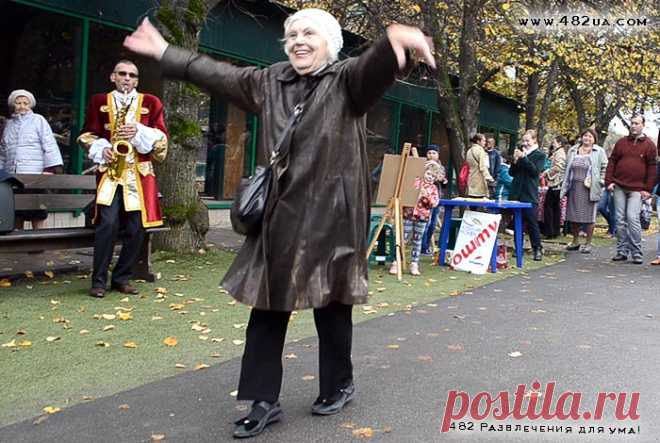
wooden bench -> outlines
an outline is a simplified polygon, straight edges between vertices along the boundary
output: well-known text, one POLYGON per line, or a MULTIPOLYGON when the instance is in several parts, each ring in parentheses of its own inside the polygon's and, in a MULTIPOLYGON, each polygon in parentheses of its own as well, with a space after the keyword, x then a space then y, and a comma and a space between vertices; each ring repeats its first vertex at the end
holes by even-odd
MULTIPOLYGON (((78 211, 92 203, 96 196, 96 181, 94 176, 82 175, 19 175, 15 176, 25 185, 23 193, 15 195, 16 210, 78 211)), ((0 253, 27 252, 38 250, 55 250, 85 248, 94 246, 95 231, 91 221, 86 218, 85 227, 61 228, 55 228, 35 230, 15 230, 9 234, 0 235, 0 253)), ((151 270, 150 254, 151 250, 151 234, 170 230, 166 227, 146 228, 144 241, 140 249, 140 253, 133 270, 133 277, 150 282, 155 281, 155 277, 151 270)))

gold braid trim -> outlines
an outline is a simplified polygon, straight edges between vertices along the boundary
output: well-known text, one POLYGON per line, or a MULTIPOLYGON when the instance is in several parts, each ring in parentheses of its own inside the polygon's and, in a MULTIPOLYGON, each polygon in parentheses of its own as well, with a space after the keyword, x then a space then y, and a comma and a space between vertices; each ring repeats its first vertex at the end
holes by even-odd
POLYGON ((79 145, 86 150, 90 149, 92 143, 98 139, 99 139, 99 137, 91 132, 85 132, 80 135, 76 140, 79 145))

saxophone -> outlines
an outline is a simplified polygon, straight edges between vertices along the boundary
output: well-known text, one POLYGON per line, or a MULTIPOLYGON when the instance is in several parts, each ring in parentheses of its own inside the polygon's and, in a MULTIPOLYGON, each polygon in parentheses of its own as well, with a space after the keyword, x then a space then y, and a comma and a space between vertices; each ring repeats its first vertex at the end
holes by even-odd
POLYGON ((130 102, 118 110, 111 132, 112 151, 114 159, 108 166, 108 177, 113 180, 120 180, 122 177, 126 168, 128 158, 132 154, 134 149, 132 144, 127 140, 121 138, 117 135, 119 128, 125 124, 126 118, 130 108, 130 102))

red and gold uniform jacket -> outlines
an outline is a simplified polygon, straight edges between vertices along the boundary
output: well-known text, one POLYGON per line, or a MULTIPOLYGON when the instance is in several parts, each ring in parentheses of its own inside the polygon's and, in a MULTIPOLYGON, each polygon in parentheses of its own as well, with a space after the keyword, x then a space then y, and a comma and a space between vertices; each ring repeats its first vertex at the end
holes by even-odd
MULTIPOLYGON (((141 220, 144 228, 163 225, 163 221, 158 196, 158 189, 152 161, 160 162, 165 159, 167 152, 167 131, 164 120, 163 105, 157 97, 147 94, 133 93, 130 100, 126 100, 128 108, 125 123, 139 123, 154 130, 149 131, 148 146, 134 146, 133 153, 126 158, 126 168, 122 176, 114 179, 108 176, 108 168, 98 154, 94 160, 100 164, 97 173, 97 205, 110 205, 119 185, 122 185, 124 209, 128 211, 141 211, 141 220)), ((93 148, 94 143, 101 139, 110 141, 118 112, 120 107, 125 106, 111 93, 93 95, 87 109, 82 133, 78 139, 79 144, 88 151, 93 148)), ((138 128, 138 134, 131 142, 136 142, 140 133, 138 128)), ((141 137, 141 142, 146 139, 141 137)))

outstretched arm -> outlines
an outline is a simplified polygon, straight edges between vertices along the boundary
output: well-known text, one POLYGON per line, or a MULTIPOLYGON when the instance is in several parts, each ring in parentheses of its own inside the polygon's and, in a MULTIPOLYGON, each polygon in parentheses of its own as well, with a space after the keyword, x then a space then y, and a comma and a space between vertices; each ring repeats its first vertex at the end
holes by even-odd
POLYGON ((348 80, 348 86, 353 105, 358 114, 364 113, 381 97, 394 81, 397 73, 407 67, 406 50, 419 54, 422 61, 435 68, 435 63, 431 49, 431 43, 418 28, 395 24, 387 27, 387 35, 377 41, 364 53, 350 62, 348 80))
POLYGON ((222 97, 239 107, 250 112, 259 112, 264 95, 261 91, 261 86, 265 70, 254 67, 239 68, 228 63, 218 61, 208 56, 199 54, 177 46, 168 44, 155 27, 145 18, 136 31, 124 39, 124 46, 134 52, 160 61, 163 72, 167 77, 188 81, 214 94, 222 97))

